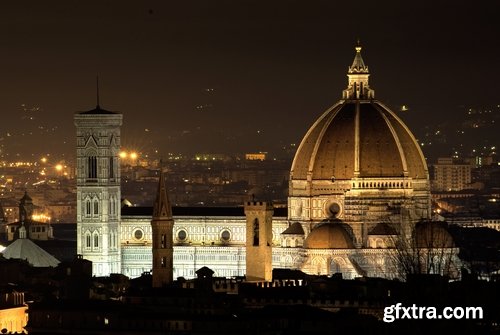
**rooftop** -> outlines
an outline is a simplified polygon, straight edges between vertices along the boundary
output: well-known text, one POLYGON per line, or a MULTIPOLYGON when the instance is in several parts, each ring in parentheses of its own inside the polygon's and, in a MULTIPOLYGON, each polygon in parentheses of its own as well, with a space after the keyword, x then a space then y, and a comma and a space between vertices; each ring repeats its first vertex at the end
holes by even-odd
MULTIPOLYGON (((222 216, 239 216, 244 217, 244 206, 239 207, 172 207, 172 212, 173 216, 215 216, 213 217, 222 216)), ((153 216, 153 207, 145 206, 124 206, 121 210, 121 216, 153 216)), ((278 207, 280 208, 274 208, 274 217, 287 217, 287 208, 278 207)))

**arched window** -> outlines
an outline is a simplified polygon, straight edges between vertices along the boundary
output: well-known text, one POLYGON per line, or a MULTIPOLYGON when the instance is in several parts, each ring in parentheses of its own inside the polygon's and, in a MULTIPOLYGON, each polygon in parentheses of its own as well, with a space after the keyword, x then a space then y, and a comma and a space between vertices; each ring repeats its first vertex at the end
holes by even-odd
POLYGON ((86 207, 86 213, 85 211, 86 216, 90 216, 91 214, 91 203, 89 199, 87 199, 85 203, 86 207))
POLYGON ((96 179, 97 177, 97 157, 95 156, 90 156, 89 155, 87 164, 88 170, 87 168, 88 174, 88 178, 91 179, 96 179))
POLYGON ((91 248, 91 237, 90 233, 87 232, 85 237, 86 243, 86 248, 89 249, 91 248))
POLYGON ((114 178, 114 157, 109 157, 109 178, 114 178))
POLYGON ((260 224, 258 219, 256 218, 254 219, 253 228, 253 246, 259 246, 259 226, 260 224))
POLYGON ((99 236, 96 232, 94 235, 94 248, 99 248, 99 236))
POLYGON ((330 273, 333 274, 337 273, 341 273, 341 269, 340 265, 337 261, 333 260, 332 260, 330 264, 330 273))
POLYGON ((109 208, 109 213, 110 215, 114 215, 116 214, 115 211, 115 200, 114 196, 112 196, 110 197, 109 208))
POLYGON ((98 200, 94 200, 93 213, 94 215, 98 215, 99 213, 99 205, 98 200))

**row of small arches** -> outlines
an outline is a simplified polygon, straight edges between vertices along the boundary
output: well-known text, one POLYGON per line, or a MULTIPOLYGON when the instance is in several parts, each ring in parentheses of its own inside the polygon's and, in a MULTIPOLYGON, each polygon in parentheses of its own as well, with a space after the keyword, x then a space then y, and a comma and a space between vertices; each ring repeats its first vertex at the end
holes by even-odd
MULTIPOLYGON (((99 199, 96 197, 92 197, 94 198, 87 197, 85 201, 85 215, 86 217, 97 216, 100 214, 99 207, 99 199)), ((113 216, 117 215, 117 210, 118 202, 115 196, 111 195, 109 200, 108 213, 109 215, 113 216)))
MULTIPOLYGON (((98 160, 97 154, 87 154, 87 161, 85 167, 86 173, 85 173, 88 180, 93 181, 99 177, 102 178, 106 176, 101 174, 99 171, 100 167, 99 164, 104 162, 100 159, 98 160)), ((116 168, 120 165, 115 161, 119 158, 112 156, 107 158, 108 160, 108 164, 107 168, 108 172, 108 178, 112 179, 116 177, 117 173, 116 168)), ((103 158, 102 156, 98 158, 103 158)))
POLYGON ((354 182, 352 185, 353 188, 407 188, 412 187, 412 186, 411 182, 354 182))
POLYGON ((303 243, 300 242, 298 238, 283 238, 282 241, 282 247, 293 247, 291 248, 298 247, 302 247, 303 243))
MULTIPOLYGON (((84 234, 85 236, 85 248, 88 250, 98 250, 100 247, 101 242, 100 240, 100 236, 97 230, 92 232, 88 231, 84 234)), ((113 249, 117 247, 117 233, 111 231, 108 235, 108 247, 113 249)))
POLYGON ((99 239, 99 235, 97 231, 95 231, 92 233, 91 234, 88 230, 85 234, 85 245, 86 249, 99 249, 100 242, 99 239))

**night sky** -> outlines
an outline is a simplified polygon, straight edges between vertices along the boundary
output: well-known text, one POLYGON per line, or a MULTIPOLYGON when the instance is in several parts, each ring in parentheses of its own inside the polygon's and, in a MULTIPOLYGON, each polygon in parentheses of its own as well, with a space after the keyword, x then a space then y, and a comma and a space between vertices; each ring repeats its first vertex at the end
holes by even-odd
POLYGON ((162 152, 240 152, 262 150, 274 152, 291 143, 298 143, 312 122, 327 108, 338 100, 347 83, 346 72, 354 57, 356 40, 361 39, 363 57, 371 72, 370 83, 377 97, 395 110, 404 104, 410 110, 401 114, 415 133, 422 125, 453 118, 460 108, 497 106, 500 102, 498 78, 500 74, 500 3, 495 1, 442 2, 438 1, 214 1, 34 1, 0 1, 0 140, 4 153, 36 156, 43 153, 74 155, 75 131, 72 118, 75 112, 93 109, 96 104, 96 75, 100 76, 100 107, 124 113, 122 145, 145 152, 155 148, 162 152))

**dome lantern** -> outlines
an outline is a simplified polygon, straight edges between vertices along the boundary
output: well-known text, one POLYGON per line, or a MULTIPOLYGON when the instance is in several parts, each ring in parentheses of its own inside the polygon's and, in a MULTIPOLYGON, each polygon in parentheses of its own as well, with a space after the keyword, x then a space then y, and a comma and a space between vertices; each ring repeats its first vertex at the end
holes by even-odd
POLYGON ((348 87, 343 92, 343 99, 374 99, 374 90, 369 87, 369 73, 368 66, 366 66, 361 55, 362 48, 358 40, 357 46, 355 47, 356 53, 352 65, 348 69, 348 87))

